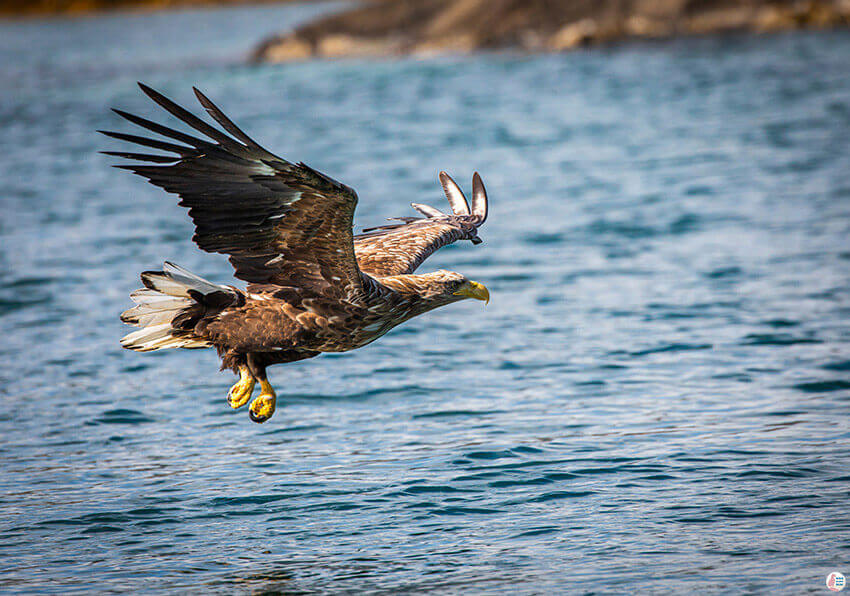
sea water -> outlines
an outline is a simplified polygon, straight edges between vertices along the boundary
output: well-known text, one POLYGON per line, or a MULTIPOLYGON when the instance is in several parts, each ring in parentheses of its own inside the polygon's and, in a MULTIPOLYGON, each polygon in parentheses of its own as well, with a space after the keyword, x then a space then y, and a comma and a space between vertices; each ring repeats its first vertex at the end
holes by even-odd
POLYGON ((6 592, 441 593, 823 593, 826 574, 850 568, 850 34, 835 32, 629 44, 559 55, 495 54, 250 66, 245 57, 263 36, 309 17, 322 7, 281 6, 3 22, 0 26, 0 358, 0 590, 6 592), (479 245, 457 244, 434 254, 420 270, 453 269, 490 287, 490 306, 469 300, 412 320, 364 349, 269 369, 279 396, 275 417, 261 427, 224 402, 232 379, 211 351, 128 352, 117 341, 129 329, 118 321, 142 270, 156 269, 166 258, 219 283, 235 283, 225 257, 201 253, 191 242, 192 224, 175 198, 133 176, 96 151, 127 149, 94 130, 138 131, 108 110, 113 106, 175 124, 135 87, 140 79, 200 113, 190 88, 198 85, 256 140, 288 160, 301 160, 358 190, 357 229, 412 213, 410 201, 447 207, 435 174, 445 168, 468 191, 474 170, 487 184, 492 208, 479 245))

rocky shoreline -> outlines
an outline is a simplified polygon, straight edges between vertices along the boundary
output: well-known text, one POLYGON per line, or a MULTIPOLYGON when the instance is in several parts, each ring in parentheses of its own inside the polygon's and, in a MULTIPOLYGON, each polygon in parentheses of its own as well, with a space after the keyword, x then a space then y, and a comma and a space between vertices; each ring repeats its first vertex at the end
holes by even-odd
POLYGON ((373 0, 346 11, 322 18, 284 35, 275 36, 262 42, 253 53, 254 60, 262 62, 283 62, 313 58, 363 57, 465 53, 478 50, 513 49, 524 51, 564 51, 579 47, 631 39, 661 39, 682 36, 734 32, 764 33, 800 29, 827 29, 850 26, 850 0, 597 0, 373 0))

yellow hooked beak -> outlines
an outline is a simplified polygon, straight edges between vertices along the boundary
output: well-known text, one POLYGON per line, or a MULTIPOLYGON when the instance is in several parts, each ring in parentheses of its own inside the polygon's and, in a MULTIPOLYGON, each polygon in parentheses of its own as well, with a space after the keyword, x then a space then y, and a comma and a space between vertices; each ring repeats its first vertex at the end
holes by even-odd
POLYGON ((452 294, 456 295, 479 300, 485 301, 485 306, 489 301, 490 297, 488 289, 481 283, 473 281, 467 281, 455 292, 452 294))

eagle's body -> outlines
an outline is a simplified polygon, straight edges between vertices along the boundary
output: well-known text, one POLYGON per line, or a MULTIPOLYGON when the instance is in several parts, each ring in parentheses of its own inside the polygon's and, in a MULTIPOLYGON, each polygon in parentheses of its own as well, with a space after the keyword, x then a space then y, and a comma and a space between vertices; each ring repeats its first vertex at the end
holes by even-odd
POLYGON ((121 166, 180 196, 196 226, 195 241, 204 251, 228 254, 237 278, 249 282, 246 290, 211 283, 166 261, 162 271, 142 273, 144 288, 130 295, 138 305, 122 314, 122 321, 141 328, 122 339, 123 346, 140 352, 171 347, 195 348, 215 347, 224 366, 240 373, 240 378, 227 397, 233 408, 247 404, 256 382, 261 382, 262 393, 250 406, 251 419, 261 423, 274 412, 275 394, 264 373, 268 365, 302 360, 327 352, 342 352, 365 346, 409 318, 465 298, 489 299, 486 287, 451 271, 415 274, 415 269, 435 250, 462 238, 480 243, 476 230, 487 216, 487 195, 477 173, 473 178, 472 209, 455 183, 442 171, 439 176, 454 213, 449 216, 431 207, 413 204, 426 218, 399 218, 402 223, 373 228, 356 237, 351 228, 358 195, 351 189, 304 165, 291 163, 262 149, 196 89, 198 100, 230 136, 208 124, 144 85, 140 87, 159 105, 215 142, 210 142, 117 110, 129 121, 183 144, 121 133, 104 134, 177 155, 111 152, 107 154, 156 164, 121 166))

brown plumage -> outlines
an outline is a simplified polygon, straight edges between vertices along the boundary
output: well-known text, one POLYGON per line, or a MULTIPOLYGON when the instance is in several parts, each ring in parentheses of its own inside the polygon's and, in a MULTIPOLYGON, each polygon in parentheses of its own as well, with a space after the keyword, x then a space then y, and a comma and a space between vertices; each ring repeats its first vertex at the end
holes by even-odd
POLYGON ((480 244, 477 229, 487 218, 487 195, 478 173, 474 174, 471 208, 459 187, 444 171, 438 176, 452 208, 451 215, 425 205, 412 204, 425 218, 397 218, 401 223, 371 228, 356 237, 351 228, 358 197, 352 189, 301 163, 291 163, 270 153, 253 141, 196 88, 195 95, 211 117, 227 132, 219 130, 143 84, 139 86, 157 104, 211 140, 198 138, 122 111, 114 111, 131 122, 178 143, 122 133, 101 131, 106 135, 174 155, 104 151, 109 155, 150 163, 120 166, 179 196, 196 226, 194 240, 204 251, 228 254, 236 277, 249 283, 245 290, 211 283, 167 261, 162 270, 141 273, 144 288, 130 295, 138 305, 122 314, 121 321, 141 328, 121 339, 125 348, 142 351, 173 347, 191 348, 216 347, 223 364, 241 375, 227 397, 233 408, 248 402, 256 382, 262 385, 262 394, 250 404, 250 417, 262 423, 274 413, 275 395, 265 375, 266 366, 313 357, 323 352, 340 352, 362 347, 414 316, 465 298, 490 299, 486 287, 455 272, 413 273, 435 250, 463 238, 480 244))

